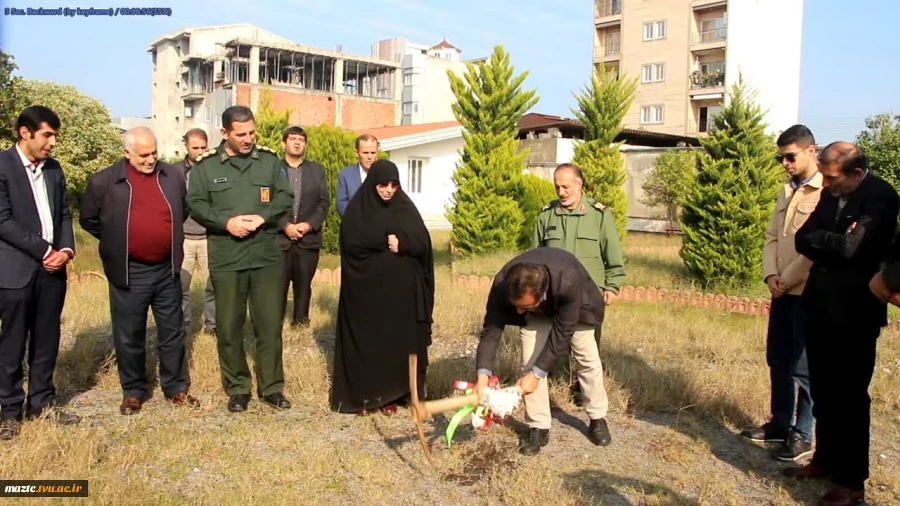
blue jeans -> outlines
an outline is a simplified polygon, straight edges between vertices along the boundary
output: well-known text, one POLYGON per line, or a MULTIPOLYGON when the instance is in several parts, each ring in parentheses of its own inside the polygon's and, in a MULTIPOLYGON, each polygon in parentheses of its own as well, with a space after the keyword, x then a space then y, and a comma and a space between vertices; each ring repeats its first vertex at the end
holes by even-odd
POLYGON ((772 422, 786 433, 792 428, 808 442, 812 441, 812 399, 810 394, 809 373, 805 343, 806 329, 806 316, 800 295, 785 295, 772 299, 770 311, 767 340, 767 363, 770 368, 771 390, 771 406, 772 422), (796 414, 796 424, 792 425, 796 414))

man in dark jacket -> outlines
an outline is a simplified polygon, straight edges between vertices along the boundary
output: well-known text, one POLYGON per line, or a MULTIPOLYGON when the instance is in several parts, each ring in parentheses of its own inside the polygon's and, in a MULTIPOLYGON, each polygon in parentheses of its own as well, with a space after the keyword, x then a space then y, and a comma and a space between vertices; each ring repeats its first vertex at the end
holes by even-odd
POLYGON ((99 250, 108 282, 112 325, 117 364, 124 398, 119 411, 124 415, 136 414, 151 395, 145 372, 147 310, 152 309, 157 328, 160 381, 165 396, 171 403, 195 406, 199 404, 188 392, 188 382, 180 275, 183 258, 183 229, 186 187, 184 173, 179 167, 157 162, 157 141, 152 131, 145 127, 136 127, 126 132, 123 139, 125 158, 91 177, 82 202, 79 224, 100 241, 99 250))
POLYGON ((309 310, 312 290, 311 285, 319 260, 319 252, 322 244, 321 229, 324 222, 330 205, 328 188, 324 167, 318 163, 305 159, 307 144, 307 135, 304 129, 298 126, 290 126, 283 134, 284 159, 282 161, 282 168, 290 183, 293 194, 292 210, 281 219, 282 232, 279 236, 279 243, 284 255, 284 292, 283 313, 286 309, 288 292, 292 283, 294 304, 291 322, 291 326, 305 326, 309 324, 309 310))
POLYGON ((856 145, 838 141, 825 147, 819 155, 818 165, 825 190, 818 205, 795 237, 797 252, 814 261, 803 293, 808 329, 806 341, 813 410, 816 421, 816 449, 811 463, 802 467, 786 469, 785 475, 800 478, 829 478, 834 485, 818 504, 832 506, 856 504, 864 500, 864 485, 869 473, 870 398, 867 391, 874 371, 877 338, 887 322, 887 305, 870 291, 869 286, 887 253, 895 233, 898 211, 898 195, 889 183, 869 172, 866 158, 856 145))
POLYGON ((44 417, 64 425, 78 423, 80 417, 54 409, 55 391, 53 376, 60 342, 60 318, 67 290, 66 265, 75 255, 74 237, 64 175, 60 163, 49 157, 56 143, 60 120, 53 111, 43 106, 29 106, 19 115, 16 126, 17 142, 13 147, 0 153, 0 439, 7 440, 19 434, 19 422, 24 418, 44 417), (23 363, 27 346, 28 392, 25 392, 23 363))
POLYGON ((571 350, 576 359, 577 373, 584 397, 584 407, 590 419, 589 432, 592 442, 601 446, 609 436, 601 411, 601 402, 604 397, 601 365, 594 330, 604 319, 603 295, 581 263, 573 254, 559 248, 543 247, 527 251, 509 261, 495 277, 488 299, 485 318, 476 357, 477 391, 480 397, 491 376, 502 333, 506 325, 535 328, 533 332, 521 333, 523 353, 523 375, 517 382, 525 396, 525 419, 530 429, 520 450, 525 455, 535 455, 548 443, 551 418, 546 376, 559 357, 571 350))

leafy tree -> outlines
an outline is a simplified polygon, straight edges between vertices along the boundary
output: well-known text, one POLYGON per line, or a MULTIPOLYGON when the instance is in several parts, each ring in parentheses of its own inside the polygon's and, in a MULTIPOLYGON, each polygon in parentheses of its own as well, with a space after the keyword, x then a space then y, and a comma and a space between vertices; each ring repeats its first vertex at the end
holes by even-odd
POLYGON ((525 91, 520 88, 528 72, 515 76, 509 55, 498 44, 487 62, 478 66, 468 63, 462 78, 448 70, 451 88, 456 99, 452 107, 455 116, 463 127, 464 146, 461 159, 452 178, 456 188, 451 204, 447 206, 447 216, 452 226, 452 239, 462 254, 476 254, 515 249, 521 235, 525 218, 519 202, 523 194, 522 174, 528 152, 519 152, 516 137, 518 120, 539 101, 534 90, 525 91))
MULTIPOLYGON (((68 191, 75 207, 79 202, 90 176, 113 163, 122 156, 122 146, 120 134, 112 124, 108 109, 99 101, 82 94, 74 86, 24 79, 16 86, 22 103, 43 105, 53 110, 59 117, 61 122, 60 135, 52 155, 61 165, 64 170, 68 191)), ((0 142, 0 148, 7 148, 10 144, 0 142)))
POLYGON ((18 69, 13 56, 0 50, 0 146, 8 146, 15 142, 16 138, 15 131, 15 123, 18 115, 23 106, 19 90, 19 86, 21 82, 21 77, 13 76, 13 72, 18 69))
POLYGON ((857 143, 869 158, 870 164, 876 173, 892 184, 895 188, 900 189, 900 115, 892 115, 888 113, 882 113, 866 119, 866 129, 857 135, 857 143))
POLYGON ((696 169, 697 155, 693 150, 669 150, 656 158, 654 167, 642 186, 644 194, 642 201, 645 205, 652 207, 660 206, 666 208, 668 222, 673 226, 677 221, 678 209, 690 189, 696 169))
POLYGON ((681 256, 691 273, 705 284, 727 284, 741 286, 758 279, 765 231, 782 182, 782 171, 774 158, 777 150, 774 140, 765 133, 764 112, 754 101, 753 94, 740 78, 730 91, 728 103, 714 119, 715 128, 701 142, 706 152, 700 154, 696 176, 684 201, 681 225, 684 234, 681 256))
POLYGON ((518 243, 519 249, 530 249, 537 216, 543 206, 557 199, 558 197, 553 183, 540 177, 529 174, 524 174, 522 180, 524 191, 520 203, 524 216, 524 221, 518 243))
POLYGON ((584 141, 576 144, 573 163, 581 167, 585 178, 584 185, 584 193, 612 209, 620 239, 624 240, 627 222, 627 203, 624 188, 625 177, 624 162, 618 150, 622 142, 616 143, 615 139, 622 130, 624 117, 631 105, 637 85, 636 79, 623 77, 601 66, 591 77, 591 85, 575 95, 579 108, 573 110, 574 115, 585 125, 584 141))

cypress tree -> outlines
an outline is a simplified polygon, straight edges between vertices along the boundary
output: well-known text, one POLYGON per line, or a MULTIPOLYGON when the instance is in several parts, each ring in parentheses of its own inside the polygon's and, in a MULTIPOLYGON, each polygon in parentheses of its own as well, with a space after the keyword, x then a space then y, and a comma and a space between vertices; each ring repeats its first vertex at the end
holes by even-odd
POLYGON ((637 84, 636 79, 624 77, 601 66, 591 77, 591 84, 575 96, 579 107, 572 112, 585 126, 584 140, 576 145, 572 162, 583 170, 584 178, 584 193, 610 208, 614 216, 620 240, 624 240, 627 221, 627 203, 624 188, 625 177, 624 162, 618 150, 622 142, 616 143, 615 139, 622 131, 624 117, 631 105, 637 84))
POLYGON ((783 179, 783 173, 775 159, 777 149, 773 138, 765 133, 764 112, 754 101, 753 92, 748 89, 740 77, 729 93, 729 99, 721 112, 714 117, 714 126, 707 137, 700 140, 705 152, 699 155, 696 175, 683 202, 681 225, 684 235, 680 254, 691 273, 704 284, 742 286, 759 279, 761 258, 765 237, 765 231, 783 179))
POLYGON ((515 249, 525 220, 519 201, 524 192, 522 178, 527 152, 517 152, 518 142, 515 138, 519 119, 539 101, 534 90, 525 91, 520 88, 528 72, 515 76, 509 56, 499 44, 494 49, 489 61, 479 66, 468 63, 462 78, 448 70, 451 88, 457 101, 451 106, 455 116, 463 127, 464 146, 461 159, 452 178, 457 188, 447 209, 447 216, 452 226, 452 239, 462 254, 478 254, 515 249))

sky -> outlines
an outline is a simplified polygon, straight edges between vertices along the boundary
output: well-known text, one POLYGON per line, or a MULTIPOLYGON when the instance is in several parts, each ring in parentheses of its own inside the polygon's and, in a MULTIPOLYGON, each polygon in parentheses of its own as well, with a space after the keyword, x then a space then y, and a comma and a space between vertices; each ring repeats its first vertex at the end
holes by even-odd
MULTIPOLYGON (((532 111, 572 117, 573 95, 588 82, 592 65, 593 0, 263 0, 241 1, 228 0, 154 1, 152 7, 171 7, 171 16, 141 17, 58 17, 5 15, 5 8, 79 8, 135 7, 135 3, 107 0, 101 5, 56 0, 52 4, 36 1, 0 0, 0 48, 13 54, 22 77, 75 85, 82 92, 103 101, 113 116, 150 116, 151 60, 146 48, 155 37, 189 27, 248 22, 301 44, 333 50, 340 44, 345 53, 370 56, 372 42, 400 36, 419 43, 439 43, 443 37, 461 50, 464 60, 489 55, 495 45, 502 44, 508 52, 517 73, 528 71, 524 87, 537 90, 540 101, 532 111)), ((799 121, 812 129, 820 144, 840 139, 851 140, 863 129, 865 117, 881 112, 900 113, 900 67, 896 60, 900 44, 894 23, 900 16, 900 2, 889 0, 867 0, 855 3, 835 0, 806 1, 802 20, 776 18, 766 30, 801 30, 803 34, 800 113, 799 121)))

